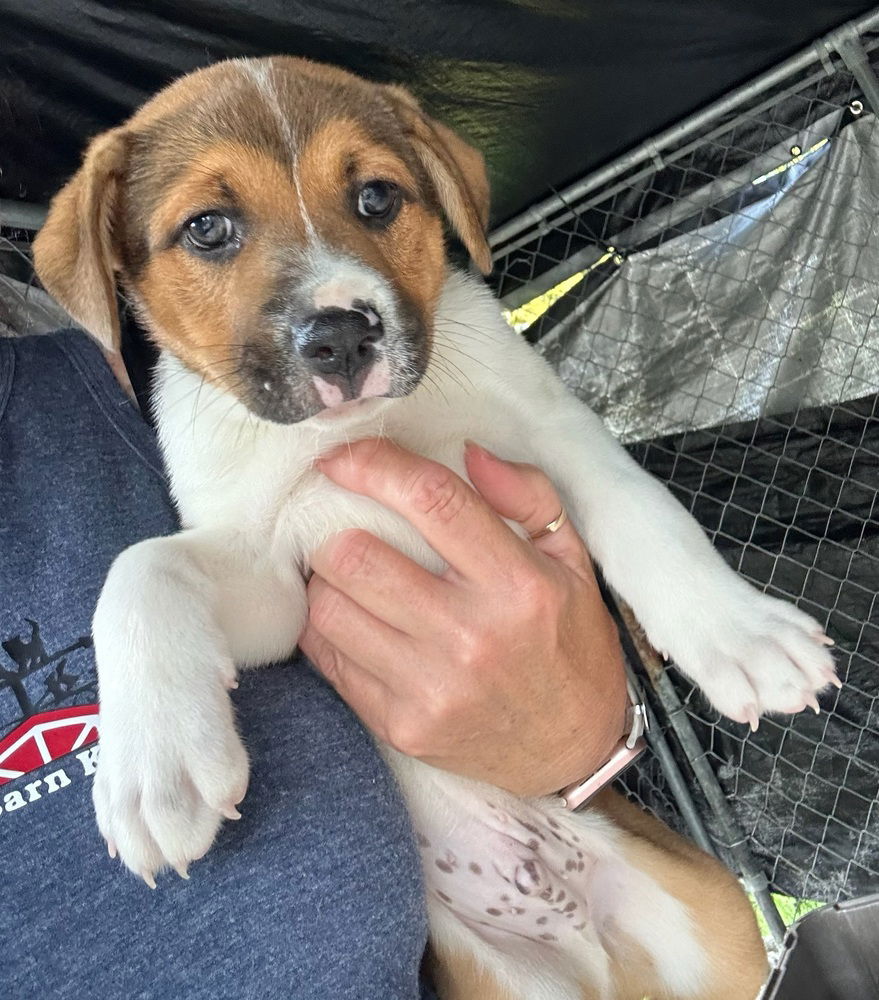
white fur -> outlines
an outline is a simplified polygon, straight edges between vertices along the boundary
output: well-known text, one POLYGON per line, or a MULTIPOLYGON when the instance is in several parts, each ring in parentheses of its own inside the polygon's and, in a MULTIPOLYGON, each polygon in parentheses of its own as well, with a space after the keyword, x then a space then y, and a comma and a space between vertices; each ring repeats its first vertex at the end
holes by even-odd
POLYGON ((299 170, 299 151, 289 119, 283 108, 278 93, 271 60, 239 59, 237 63, 245 78, 253 82, 259 98, 273 116, 290 153, 293 161, 292 175, 297 196, 297 202, 304 225, 309 244, 317 243, 317 235, 315 227, 306 206, 302 191, 299 170))
MULTIPOLYGON (((102 753, 94 790, 99 825, 130 868, 148 879, 166 863, 181 869, 209 849, 221 818, 242 795, 248 770, 226 692, 238 665, 263 663, 291 652, 307 613, 302 573, 314 548, 341 528, 361 526, 385 538, 428 567, 439 569, 439 560, 404 520, 371 501, 337 488, 312 468, 313 460, 339 442, 381 433, 462 473, 462 442, 469 437, 508 459, 533 462, 547 471, 607 578, 633 608, 655 646, 668 652, 722 712, 744 721, 752 703, 758 711, 795 711, 826 682, 833 662, 816 640, 821 629, 807 616, 750 588, 723 563, 689 515, 617 445, 593 413, 569 396, 548 366, 504 324, 492 296, 468 277, 450 275, 439 307, 429 376, 408 398, 367 400, 287 427, 254 419, 237 400, 208 385, 195 393, 199 379, 168 354, 160 365, 157 411, 162 444, 185 529, 176 536, 143 542, 123 553, 112 568, 95 614, 94 630, 102 699, 102 753)), ((425 857, 434 935, 476 954, 522 1000, 575 1000, 579 979, 609 990, 607 952, 620 933, 633 937, 654 959, 668 990, 681 997, 697 994, 707 963, 686 911, 648 876, 627 864, 619 833, 599 815, 568 815, 548 801, 524 803, 505 793, 446 774, 388 751, 423 839, 456 861, 449 875, 425 857), (489 892, 511 896, 487 922, 477 921, 480 885, 466 873, 491 861, 498 868, 488 881, 489 892), (563 885, 586 918, 582 928, 540 894, 563 885), (458 896, 452 909, 436 895, 449 876, 458 896), (542 941, 534 931, 541 913, 552 923, 554 940, 542 941), (525 941, 516 930, 519 917, 532 921, 525 941), (541 830, 536 852, 524 823, 541 830), (530 873, 523 888, 516 885, 516 871, 530 873)))

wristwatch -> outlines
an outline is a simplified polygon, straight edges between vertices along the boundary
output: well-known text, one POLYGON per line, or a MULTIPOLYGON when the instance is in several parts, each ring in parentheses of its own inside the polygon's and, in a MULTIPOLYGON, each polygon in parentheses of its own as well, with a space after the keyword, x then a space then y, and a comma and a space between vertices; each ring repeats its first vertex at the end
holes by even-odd
POLYGON ((610 783, 639 758, 646 748, 644 734, 648 728, 648 722, 645 704, 639 693, 627 668, 627 689, 629 700, 627 711, 626 730, 609 760, 591 775, 564 788, 558 794, 564 807, 569 810, 577 809, 610 783))

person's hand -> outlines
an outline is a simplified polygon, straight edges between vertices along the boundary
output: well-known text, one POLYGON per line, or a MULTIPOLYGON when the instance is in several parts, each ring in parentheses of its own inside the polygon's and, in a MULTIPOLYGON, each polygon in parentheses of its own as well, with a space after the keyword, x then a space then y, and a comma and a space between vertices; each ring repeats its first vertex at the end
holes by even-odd
POLYGON ((445 770, 492 783, 524 796, 550 793, 589 774, 607 760, 623 732, 627 698, 623 663, 616 628, 602 601, 587 551, 570 522, 534 542, 521 539, 498 515, 520 523, 532 535, 556 518, 562 506, 554 487, 538 468, 504 462, 475 445, 467 445, 466 466, 475 490, 448 469, 385 441, 365 440, 338 449, 320 461, 320 469, 339 486, 371 497, 405 517, 450 567, 437 577, 368 532, 349 529, 332 538, 313 555, 309 587, 310 617, 299 646, 378 738, 396 749, 445 770))

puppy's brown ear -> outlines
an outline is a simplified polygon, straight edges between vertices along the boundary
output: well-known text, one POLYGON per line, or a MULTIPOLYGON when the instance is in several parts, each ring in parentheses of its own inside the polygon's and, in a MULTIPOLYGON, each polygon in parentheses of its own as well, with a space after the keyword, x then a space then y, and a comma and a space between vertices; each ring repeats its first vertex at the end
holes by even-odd
POLYGON ((410 140, 436 191, 447 217, 482 273, 489 274, 492 268, 491 251, 485 235, 489 214, 489 187, 483 156, 460 138, 449 128, 425 115, 413 97, 403 87, 389 86, 386 90, 405 125, 410 140))
POLYGON ((33 245, 35 270, 46 289, 70 314, 106 348, 112 351, 119 351, 120 332, 115 293, 115 258, 112 241, 112 219, 117 199, 119 179, 124 166, 126 147, 122 128, 98 136, 89 147, 80 170, 53 199, 48 216, 33 245))

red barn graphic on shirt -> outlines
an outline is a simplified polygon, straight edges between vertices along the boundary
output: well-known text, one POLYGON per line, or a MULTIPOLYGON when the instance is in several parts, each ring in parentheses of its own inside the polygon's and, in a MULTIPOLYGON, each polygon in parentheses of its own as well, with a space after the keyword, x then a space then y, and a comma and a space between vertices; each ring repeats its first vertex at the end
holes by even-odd
POLYGON ((0 785, 23 775, 98 740, 98 705, 84 705, 63 708, 34 715, 8 734, 0 743, 0 785))
POLYGON ((0 642, 0 786, 25 775, 96 741, 98 737, 97 681, 89 636, 80 636, 54 652, 47 651, 36 620, 25 619, 31 635, 21 635, 19 631, 0 642))

